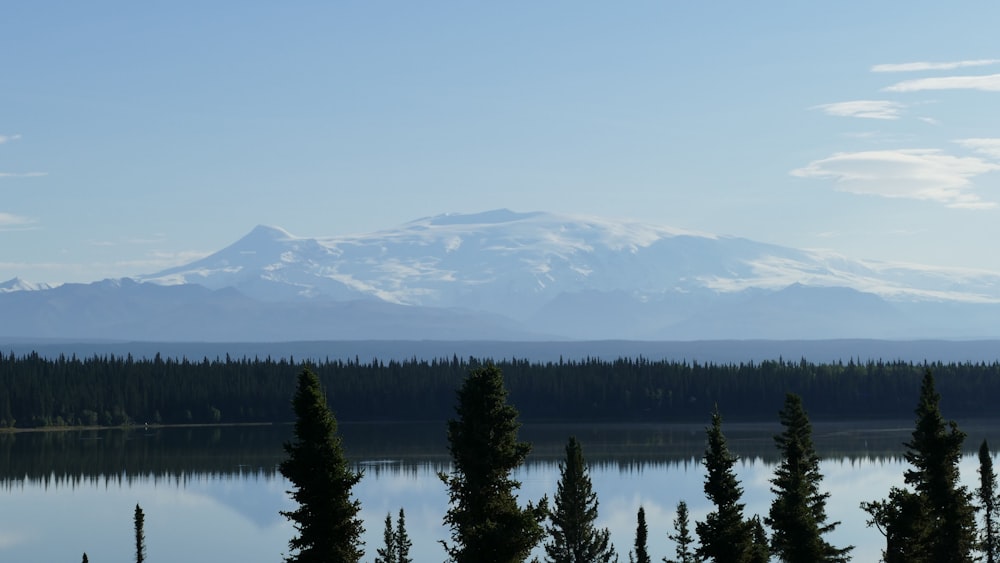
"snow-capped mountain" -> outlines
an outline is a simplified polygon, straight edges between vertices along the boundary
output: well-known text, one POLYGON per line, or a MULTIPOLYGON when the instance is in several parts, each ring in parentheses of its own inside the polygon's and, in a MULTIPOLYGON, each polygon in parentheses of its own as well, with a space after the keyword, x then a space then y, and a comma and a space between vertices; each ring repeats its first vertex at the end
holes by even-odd
POLYGON ((50 284, 40 283, 34 283, 28 282, 17 277, 16 277, 4 282, 0 282, 0 293, 7 293, 21 291, 35 291, 49 289, 53 288, 50 284))
MULTIPOLYGON (((827 252, 804 250, 632 222, 497 210, 478 214, 448 214, 416 220, 394 229, 359 235, 313 238, 297 237, 279 228, 260 226, 227 248, 190 264, 135 278, 133 293, 146 286, 160 298, 196 285, 207 290, 200 305, 185 308, 186 314, 171 316, 177 334, 212 309, 213 339, 223 338, 228 325, 244 339, 253 339, 246 311, 269 327, 266 339, 282 338, 282 323, 300 321, 294 332, 307 338, 412 338, 568 338, 607 339, 1000 337, 1000 273, 857 260, 827 252), (350 316, 364 313, 364 323, 350 316), (227 325, 228 317, 243 319, 227 325)), ((31 293, 54 295, 71 290, 58 288, 31 293)), ((134 319, 129 326, 142 326, 142 319, 134 319)))

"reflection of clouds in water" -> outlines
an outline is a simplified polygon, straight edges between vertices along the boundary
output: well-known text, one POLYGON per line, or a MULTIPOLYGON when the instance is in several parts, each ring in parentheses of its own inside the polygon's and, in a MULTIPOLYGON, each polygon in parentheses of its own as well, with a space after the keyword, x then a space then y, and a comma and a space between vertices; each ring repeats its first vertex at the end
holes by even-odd
MULTIPOLYGON (((70 488, 46 487, 40 483, 26 483, 4 490, 0 503, 0 560, 23 563, 77 560, 85 549, 92 560, 128 560, 133 508, 138 501, 146 512, 148 545, 158 560, 278 560, 287 550, 287 543, 295 531, 277 512, 293 508, 284 478, 191 476, 179 483, 169 479, 136 479, 127 484, 83 483, 70 488)), ((651 556, 656 560, 674 555, 674 546, 666 537, 672 532, 674 511, 680 499, 689 503, 691 532, 712 508, 703 493, 704 470, 700 462, 683 463, 591 464, 591 478, 600 503, 598 526, 609 528, 622 561, 633 546, 637 509, 641 503, 646 511, 651 556)), ((447 539, 449 532, 442 522, 448 503, 446 487, 437 477, 437 467, 431 464, 367 473, 353 492, 362 503, 367 561, 381 545, 385 514, 391 511, 394 521, 400 507, 406 510, 407 528, 414 543, 412 555, 416 561, 443 561, 445 552, 437 541, 447 539)), ((866 527, 867 516, 859 507, 859 502, 883 499, 893 485, 901 485, 906 464, 901 460, 839 458, 821 461, 822 490, 832 493, 827 505, 829 520, 843 522, 828 538, 836 546, 855 544, 854 561, 877 561, 884 540, 877 530, 866 527)), ((769 488, 774 466, 752 457, 736 464, 736 471, 743 487, 747 516, 766 514, 774 497, 769 488)), ((559 476, 558 463, 538 463, 523 468, 515 475, 523 484, 519 498, 536 500, 547 493, 551 501, 559 476)), ((972 490, 977 484, 978 458, 968 453, 960 462, 962 480, 972 490)))

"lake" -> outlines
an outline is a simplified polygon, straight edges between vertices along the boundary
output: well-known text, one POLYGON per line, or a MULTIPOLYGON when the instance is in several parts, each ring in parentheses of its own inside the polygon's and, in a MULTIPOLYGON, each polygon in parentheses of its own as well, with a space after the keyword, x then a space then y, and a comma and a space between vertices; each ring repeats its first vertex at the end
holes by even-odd
MULTIPOLYGON (((292 435, 290 425, 250 426, 16 433, 0 435, 0 561, 50 563, 79 561, 84 550, 93 563, 134 559, 133 514, 137 502, 144 510, 148 561, 279 562, 294 531, 278 511, 293 508, 286 494, 289 485, 275 468, 284 455, 280 445, 292 435)), ((703 425, 601 425, 524 425, 520 436, 535 445, 528 463, 518 471, 522 498, 535 499, 555 493, 566 437, 576 435, 582 442, 600 504, 599 525, 608 527, 623 562, 633 543, 636 511, 641 504, 646 510, 652 558, 673 557, 673 545, 668 539, 677 502, 685 499, 691 511, 692 524, 712 508, 702 493, 704 433, 703 425)), ((354 492, 362 504, 366 530, 366 561, 372 561, 381 542, 385 514, 404 508, 416 562, 445 560, 439 543, 449 532, 441 523, 447 504, 446 490, 436 474, 449 468, 444 423, 413 424, 341 424, 345 451, 366 474, 354 492)), ((837 546, 855 544, 854 561, 877 561, 884 540, 877 530, 865 526, 866 514, 857 507, 861 501, 884 498, 891 486, 903 484, 902 443, 910 437, 912 421, 814 425, 814 440, 823 459, 824 489, 830 492, 828 515, 843 524, 827 538, 837 546)), ((772 437, 781 427, 762 424, 725 424, 731 449, 741 457, 736 470, 745 490, 746 514, 766 514, 772 498, 769 485, 776 458, 772 437)), ((991 420, 961 424, 969 435, 961 467, 963 481, 974 489, 979 465, 974 452, 983 438, 1000 444, 1000 426, 991 420)))

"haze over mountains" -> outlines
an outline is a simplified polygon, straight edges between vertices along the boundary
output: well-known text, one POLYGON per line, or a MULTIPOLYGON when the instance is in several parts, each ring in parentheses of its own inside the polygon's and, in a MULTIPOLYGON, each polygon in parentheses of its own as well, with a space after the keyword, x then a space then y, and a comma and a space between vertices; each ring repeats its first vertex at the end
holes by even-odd
POLYGON ((110 339, 155 341, 268 342, 303 340, 511 340, 610 339, 632 340, 914 338, 983 339, 1000 337, 1000 273, 871 262, 818 251, 809 251, 630 222, 498 210, 475 215, 448 214, 416 220, 394 229, 361 235, 318 238, 299 238, 280 228, 259 226, 232 245, 193 263, 133 278, 49 287, 16 279, 0 284, 0 336, 21 338, 110 339))

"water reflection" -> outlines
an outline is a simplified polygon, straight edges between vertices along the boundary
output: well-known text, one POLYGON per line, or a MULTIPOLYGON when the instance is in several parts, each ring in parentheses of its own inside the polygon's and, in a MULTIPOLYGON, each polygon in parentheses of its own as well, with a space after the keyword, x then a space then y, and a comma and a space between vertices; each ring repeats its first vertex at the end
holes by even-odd
MULTIPOLYGON (((24 562, 78 561, 85 550, 93 562, 131 560, 132 511, 137 502, 144 507, 150 560, 227 561, 279 561, 293 532, 278 511, 292 508, 285 492, 288 485, 275 468, 284 456, 281 444, 291 436, 291 426, 181 428, 0 434, 0 560, 24 562)), ((600 503, 600 526, 608 526, 624 560, 632 540, 638 506, 644 505, 650 530, 650 551, 656 559, 673 554, 667 538, 677 501, 686 500, 693 520, 703 518, 709 507, 702 494, 704 433, 702 426, 612 425, 547 425, 523 427, 522 438, 533 441, 534 452, 517 476, 523 482, 522 497, 534 499, 554 492, 566 437, 576 435, 583 443, 600 503)), ((448 498, 436 474, 450 469, 442 424, 342 425, 345 450, 365 475, 355 491, 363 506, 369 561, 380 542, 385 514, 404 507, 417 561, 440 561, 445 557, 438 542, 448 534, 441 524, 448 498)), ((877 561, 882 538, 867 526, 857 503, 883 497, 891 486, 901 484, 904 465, 900 455, 911 430, 905 423, 855 428, 845 425, 816 425, 816 444, 823 457, 824 489, 830 492, 829 517, 844 522, 831 539, 836 545, 856 544, 855 561, 877 561)), ((736 468, 744 487, 748 514, 766 514, 772 497, 769 490, 775 457, 772 436, 778 429, 768 425, 730 425, 725 429, 734 451, 742 457, 736 468)), ((1000 445, 995 424, 962 423, 969 436, 961 468, 965 482, 974 488, 977 465, 974 451, 983 437, 1000 445)))

